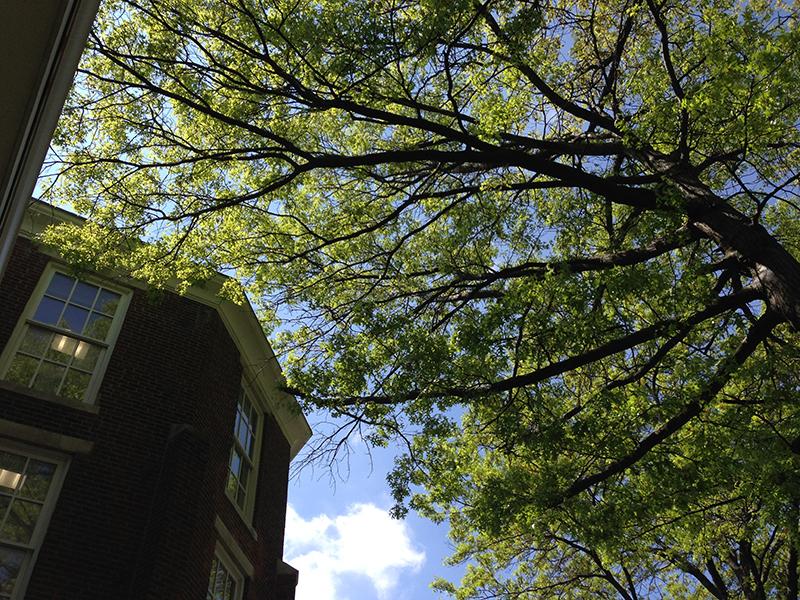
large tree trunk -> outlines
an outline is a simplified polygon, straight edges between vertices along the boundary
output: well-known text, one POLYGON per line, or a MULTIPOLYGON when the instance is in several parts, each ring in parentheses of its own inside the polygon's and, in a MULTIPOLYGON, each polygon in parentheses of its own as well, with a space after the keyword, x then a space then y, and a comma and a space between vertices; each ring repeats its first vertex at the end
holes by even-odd
POLYGON ((683 193, 690 223, 717 243, 726 255, 736 258, 749 272, 754 282, 762 289, 769 308, 792 325, 794 329, 800 330, 800 263, 763 226, 736 210, 695 179, 682 178, 675 184, 683 193))

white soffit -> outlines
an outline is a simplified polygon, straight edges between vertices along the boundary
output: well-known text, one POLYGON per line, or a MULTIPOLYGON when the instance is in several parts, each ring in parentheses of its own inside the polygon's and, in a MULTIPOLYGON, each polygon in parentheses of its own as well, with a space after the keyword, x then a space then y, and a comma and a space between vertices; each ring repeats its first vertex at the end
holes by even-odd
POLYGON ((4 0, 0 5, 0 120, 0 278, 3 271, 44 159, 99 5, 99 0, 4 0))

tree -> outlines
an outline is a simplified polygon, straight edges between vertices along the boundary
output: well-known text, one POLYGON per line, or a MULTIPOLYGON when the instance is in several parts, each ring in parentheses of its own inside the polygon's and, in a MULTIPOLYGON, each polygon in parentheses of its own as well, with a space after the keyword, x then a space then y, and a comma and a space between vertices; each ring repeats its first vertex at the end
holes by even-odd
POLYGON ((800 33, 794 7, 763 1, 342 0, 110 0, 104 6, 56 137, 50 194, 90 217, 86 228, 52 230, 47 237, 77 263, 122 268, 158 286, 174 275, 186 283, 199 283, 219 269, 234 273, 257 304, 267 327, 284 320, 280 338, 289 387, 308 407, 347 417, 377 445, 401 438, 408 447, 390 478, 401 515, 407 506, 450 523, 458 560, 474 561, 462 585, 437 584, 458 597, 553 597, 796 598, 797 588, 800 434, 797 330, 800 325, 800 230, 798 226, 800 33))

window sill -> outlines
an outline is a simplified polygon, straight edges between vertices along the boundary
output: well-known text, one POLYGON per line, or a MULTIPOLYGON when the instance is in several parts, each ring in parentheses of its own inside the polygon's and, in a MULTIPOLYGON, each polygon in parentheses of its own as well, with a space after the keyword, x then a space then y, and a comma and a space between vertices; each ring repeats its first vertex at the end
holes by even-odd
POLYGON ((255 570, 253 565, 241 549, 228 529, 225 525, 221 518, 217 515, 215 519, 215 528, 218 534, 218 537, 227 551, 231 553, 246 577, 254 578, 255 570))
POLYGON ((95 414, 99 413, 99 407, 91 404, 86 404, 85 402, 72 400, 49 393, 37 390, 15 383, 4 380, 0 380, 0 388, 8 391, 17 393, 41 400, 58 404, 71 408, 82 411, 95 414))
POLYGON ((73 454, 89 454, 95 443, 85 440, 69 436, 6 420, 0 418, 0 435, 8 439, 34 444, 40 447, 44 447, 73 454))

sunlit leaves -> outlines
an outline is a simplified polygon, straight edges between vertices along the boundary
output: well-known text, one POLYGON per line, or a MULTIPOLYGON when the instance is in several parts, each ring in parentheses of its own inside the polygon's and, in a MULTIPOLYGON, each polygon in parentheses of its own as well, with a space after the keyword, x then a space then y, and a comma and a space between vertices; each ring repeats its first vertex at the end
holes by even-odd
MULTIPOLYGON (((399 514, 410 508, 451 525, 457 560, 474 561, 462 585, 438 584, 458 598, 746 597, 755 582, 746 556, 756 553, 765 596, 791 596, 790 566, 797 550, 797 335, 778 320, 791 320, 800 278, 798 212, 798 30, 794 7, 763 1, 630 1, 242 0, 106 2, 56 138, 60 172, 49 194, 93 219, 81 232, 66 227, 47 234, 74 263, 122 269, 158 287, 176 275, 186 287, 222 269, 242 284, 275 337, 290 386, 309 411, 318 409, 363 426, 362 437, 378 447, 400 441, 407 450, 389 478, 399 514)), ((312 457, 344 447, 335 438, 312 457)), ((227 293, 242 300, 233 279, 227 293)))

